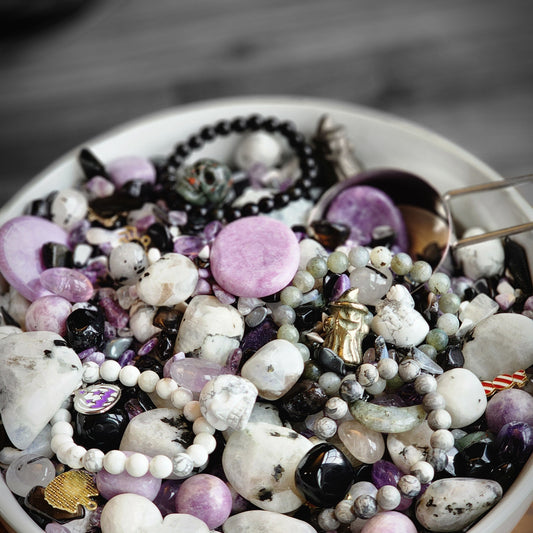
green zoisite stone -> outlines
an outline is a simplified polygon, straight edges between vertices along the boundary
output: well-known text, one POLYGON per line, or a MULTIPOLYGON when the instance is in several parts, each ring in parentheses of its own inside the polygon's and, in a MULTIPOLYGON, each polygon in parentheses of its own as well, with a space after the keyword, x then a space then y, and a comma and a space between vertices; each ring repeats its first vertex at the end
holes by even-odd
POLYGON ((477 432, 470 433, 460 438, 455 441, 455 446, 458 450, 460 452, 467 448, 473 444, 479 442, 486 443, 493 442, 494 437, 491 433, 484 431, 475 431, 477 432))
POLYGON ((362 424, 369 429, 383 433, 399 433, 411 430, 421 423, 426 417, 426 413, 421 405, 405 407, 385 406, 373 404, 362 400, 357 400, 350 405, 350 411, 353 417, 362 424))

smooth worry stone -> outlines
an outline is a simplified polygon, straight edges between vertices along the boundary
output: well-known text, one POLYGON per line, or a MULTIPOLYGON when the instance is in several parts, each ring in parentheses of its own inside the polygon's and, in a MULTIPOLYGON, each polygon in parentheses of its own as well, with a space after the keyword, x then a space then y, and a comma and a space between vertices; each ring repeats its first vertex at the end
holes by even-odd
POLYGON ((326 216, 328 221, 347 225, 351 228, 350 241, 358 245, 368 245, 372 240, 373 230, 378 226, 388 225, 397 233, 396 244, 402 250, 406 250, 408 246, 408 239, 405 224, 399 210, 385 193, 378 189, 364 185, 347 188, 340 192, 336 198, 330 203, 326 216))
POLYGON ((89 348, 98 347, 103 343, 104 335, 104 318, 102 313, 88 309, 78 308, 70 314, 66 321, 66 338, 69 345, 78 353, 89 348))
POLYGON ((282 513, 293 512, 305 502, 295 484, 295 471, 300 460, 312 446, 311 442, 291 429, 265 423, 249 423, 244 430, 232 433, 227 442, 222 457, 224 472, 229 482, 239 494, 261 509, 282 513))
POLYGON ((156 170, 152 163, 146 158, 135 156, 126 156, 114 160, 107 165, 107 171, 114 184, 119 188, 131 181, 140 181, 148 183, 154 183, 156 178, 156 170))
POLYGON ((495 433, 499 432, 503 426, 511 422, 524 422, 533 427, 533 396, 525 391, 517 389, 506 389, 495 394, 488 402, 485 415, 489 429, 495 433))
POLYGON ((176 381, 179 386, 189 389, 193 394, 196 400, 202 389, 208 381, 219 375, 231 373, 227 368, 217 363, 203 359, 189 358, 184 358, 171 363, 170 368, 170 377, 176 381))
POLYGON ((0 340, 0 411, 5 430, 14 446, 20 449, 28 447, 46 425, 61 405, 78 386, 82 375, 82 365, 76 354, 59 335, 49 332, 25 332, 8 336, 0 340))
POLYGON ((259 510, 252 510, 239 513, 232 516, 223 524, 223 533, 257 533, 261 532, 276 533, 316 533, 316 530, 309 524, 301 520, 274 512, 259 510))
POLYGON ((478 378, 469 370, 462 368, 456 368, 447 371, 437 377, 437 392, 441 394, 445 400, 445 407, 451 417, 452 421, 451 428, 458 428, 466 426, 476 421, 485 411, 487 404, 486 396, 482 385, 478 378))
POLYGON ((229 356, 238 348, 244 332, 244 321, 242 316, 234 307, 221 303, 216 297, 208 295, 200 295, 194 297, 190 302, 183 316, 175 345, 175 352, 182 352, 223 365, 225 365, 229 356))
POLYGON ((38 298, 29 306, 26 312, 25 323, 27 331, 50 331, 63 336, 66 332, 66 321, 72 310, 72 306, 70 302, 61 296, 50 295, 38 298))
POLYGON ((426 413, 421 405, 417 405, 406 407, 400 407, 380 405, 373 404, 362 400, 357 400, 350 404, 350 411, 353 417, 368 428, 381 433, 401 433, 412 429, 420 424, 426 418, 426 413))
POLYGON ((472 332, 472 338, 463 345, 463 353, 465 360, 464 368, 468 369, 482 380, 492 380, 501 373, 512 373, 518 370, 527 368, 533 364, 533 321, 525 316, 512 313, 501 313, 489 317, 479 323, 472 332))
POLYGON ((71 302, 86 302, 93 296, 93 286, 89 279, 82 273, 73 269, 62 267, 46 269, 40 276, 40 282, 46 289, 55 294, 62 297, 71 302))
POLYGON ((290 421, 303 421, 306 417, 319 411, 324 407, 328 399, 327 395, 317 382, 306 379, 299 382, 284 396, 280 400, 279 406, 281 410, 290 421))
POLYGON ((41 256, 41 250, 44 243, 52 242, 67 245, 67 232, 55 224, 45 219, 31 216, 22 216, 11 219, 0 228, 0 271, 9 283, 28 300, 33 301, 38 297, 50 294, 39 281, 40 275, 44 268, 41 256))
POLYGON ((433 432, 429 427, 426 420, 412 430, 401 433, 389 434, 387 437, 387 449, 392 460, 397 467, 403 472, 407 474, 413 464, 419 461, 425 461, 427 454, 430 449, 430 439, 433 432))
POLYGON ((7 486, 11 491, 19 496, 25 497, 34 486, 40 486, 45 487, 55 476, 55 468, 52 462, 47 458, 34 454, 26 454, 21 456, 10 465, 7 470, 5 476, 7 486))
POLYGON ((207 474, 198 474, 184 481, 180 488, 176 497, 176 509, 178 513, 190 514, 204 521, 211 530, 222 525, 230 515, 232 507, 232 496, 229 488, 221 479, 215 476, 207 474))
POLYGON ((344 497, 354 480, 354 473, 350 462, 342 452, 334 446, 328 443, 322 443, 315 446, 305 454, 296 468, 295 477, 296 486, 304 495, 309 502, 320 507, 333 507, 344 497))
POLYGON ((417 533, 417 529, 413 522, 405 515, 396 511, 383 511, 366 521, 360 533, 417 533))
POLYGON ((371 430, 367 428, 355 420, 348 420, 341 423, 338 429, 338 435, 341 441, 350 453, 352 455, 361 462, 368 464, 372 464, 381 459, 385 450, 385 444, 382 434, 371 430))
POLYGON ((244 365, 241 370, 241 376, 249 380, 257 387, 259 396, 268 400, 276 400, 283 396, 297 381, 303 373, 304 365, 300 352, 294 344, 282 339, 277 339, 270 342, 258 350, 244 365))
POLYGON ((228 224, 216 237, 211 249, 210 257, 212 274, 218 284, 226 291, 237 296, 261 298, 278 292, 290 283, 298 268, 300 255, 298 242, 293 232, 282 223, 268 217, 259 216, 257 217, 247 217, 228 224))
POLYGON ((450 478, 435 481, 428 487, 416 505, 416 517, 422 526, 434 532, 453 532, 462 530, 495 505, 502 498, 502 488, 497 482, 489 480, 466 478, 450 478))

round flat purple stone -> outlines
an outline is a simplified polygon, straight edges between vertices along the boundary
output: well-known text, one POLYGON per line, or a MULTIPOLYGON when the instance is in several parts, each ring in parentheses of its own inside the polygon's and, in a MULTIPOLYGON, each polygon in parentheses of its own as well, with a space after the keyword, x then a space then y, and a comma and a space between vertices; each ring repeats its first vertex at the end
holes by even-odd
POLYGON ((396 234, 395 244, 404 251, 408 248, 408 239, 406 227, 400 212, 389 196, 379 189, 365 185, 358 185, 342 190, 333 200, 329 206, 326 217, 329 222, 346 224, 351 228, 350 239, 354 244, 367 245, 372 241, 372 231, 379 226, 390 226, 396 234))
POLYGON ((533 427, 533 397, 528 392, 518 389, 511 388, 496 393, 489 401, 487 405, 485 415, 489 429, 497 434, 503 426, 511 422, 524 422, 533 427))
POLYGON ((275 293, 287 286, 298 269, 299 259, 299 245, 293 232, 281 222, 264 216, 244 218, 228 224, 216 237, 210 253, 211 271, 217 283, 226 291, 239 297, 264 297, 275 293))
POLYGON ((156 179, 156 171, 154 166, 147 158, 135 156, 125 156, 117 159, 109 163, 106 168, 114 184, 119 188, 129 181, 136 180, 150 183, 154 183, 156 179))
POLYGON ((33 216, 22 216, 11 219, 0 228, 0 271, 9 283, 28 300, 33 301, 41 297, 52 293, 43 287, 40 281, 40 276, 44 268, 42 261, 41 250, 43 245, 48 242, 53 242, 66 245, 68 236, 64 229, 45 219, 33 216))

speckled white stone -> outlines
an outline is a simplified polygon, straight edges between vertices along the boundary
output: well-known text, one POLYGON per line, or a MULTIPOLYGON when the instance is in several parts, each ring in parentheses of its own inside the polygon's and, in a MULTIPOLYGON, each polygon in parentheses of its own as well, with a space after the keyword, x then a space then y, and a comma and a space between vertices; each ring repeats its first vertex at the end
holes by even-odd
POLYGON ((241 376, 248 379, 256 386, 261 397, 268 400, 275 400, 283 396, 297 381, 303 372, 304 368, 303 360, 299 350, 293 343, 282 339, 275 339, 262 347, 242 366, 241 376))
POLYGON ((175 344, 175 352, 191 353, 198 357, 213 361, 224 366, 228 358, 239 345, 244 332, 244 320, 240 313, 234 307, 221 303, 215 296, 205 295, 194 296, 190 302, 184 314, 175 344))
POLYGON ((402 433, 389 434, 387 437, 387 448, 394 464, 403 472, 408 474, 412 465, 419 461, 425 461, 427 453, 430 448, 430 438, 434 431, 429 428, 426 420, 413 429, 402 433))
POLYGON ((261 509, 281 513, 288 513, 297 509, 304 501, 303 495, 297 490, 294 479, 296 467, 302 458, 313 446, 312 442, 290 429, 265 423, 251 423, 243 430, 232 434, 228 440, 222 456, 222 463, 227 480, 239 494, 261 509))
POLYGON ((449 478, 435 481, 425 491, 416 506, 416 516, 422 526, 434 532, 450 532, 460 531, 486 512, 502 498, 502 488, 496 481, 470 478, 449 478))
POLYGON ((26 449, 44 428, 61 405, 78 386, 81 382, 82 364, 75 351, 66 346, 61 336, 51 332, 25 332, 7 336, 0 340, 0 411, 4 428, 12 443, 19 449, 26 449))
POLYGON ((133 305, 130 310, 130 319, 129 326, 133 335, 137 341, 143 343, 160 332, 162 330, 153 325, 153 319, 157 311, 157 308, 153 306, 143 304, 139 300, 137 305, 133 305))
POLYGON ((464 368, 455 368, 445 372, 441 375, 437 377, 437 392, 441 394, 445 400, 445 408, 451 416, 452 422, 451 428, 460 428, 469 425, 478 419, 485 411, 487 404, 486 396, 482 385, 478 377, 470 371, 464 368))
POLYGON ((467 341, 463 346, 463 353, 465 360, 464 367, 472 372, 482 380, 492 380, 498 375, 504 373, 512 373, 520 369, 525 369, 533 364, 533 320, 523 315, 508 313, 492 315, 479 323, 472 332, 472 339, 467 341))
POLYGON ((227 519, 223 526, 223 533, 316 533, 316 530, 309 524, 301 520, 277 513, 263 510, 255 510, 251 511, 247 511, 234 515, 227 519))

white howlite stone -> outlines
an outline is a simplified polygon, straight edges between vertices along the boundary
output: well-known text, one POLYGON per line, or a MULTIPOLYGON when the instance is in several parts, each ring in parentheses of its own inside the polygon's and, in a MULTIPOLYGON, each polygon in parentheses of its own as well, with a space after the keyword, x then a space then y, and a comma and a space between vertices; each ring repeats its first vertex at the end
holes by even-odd
POLYGON ((281 513, 289 513, 301 506, 305 499, 295 485, 295 470, 300 460, 313 446, 312 442, 290 429, 265 423, 248 424, 244 430, 233 433, 228 440, 222 456, 222 465, 228 481, 239 494, 261 509, 281 513))
MULTIPOLYGON (((485 242, 460 248, 456 250, 454 254, 457 261, 461 266, 466 276, 474 280, 484 277, 490 277, 498 275, 503 272, 505 258, 503 245, 499 239, 493 239, 485 242)), ((481 228, 471 228, 463 234, 463 238, 471 237, 483 234, 485 230, 481 228)))
POLYGON ((282 148, 280 142, 272 135, 263 131, 257 131, 246 135, 241 139, 236 149, 234 159, 237 166, 242 170, 247 170, 255 164, 261 164, 268 168, 274 167, 279 163, 282 152, 282 148))
POLYGON ((223 526, 223 533, 316 533, 316 530, 309 524, 301 520, 277 513, 269 511, 259 510, 247 511, 234 515, 227 519, 223 526))
POLYGON ((472 338, 463 345, 463 353, 465 360, 464 367, 472 372, 481 380, 492 380, 498 375, 504 373, 512 373, 520 369, 525 369, 533 364, 533 320, 523 315, 511 313, 504 313, 491 316, 478 324, 472 332, 472 338))
POLYGON ((15 326, 14 326, 2 325, 4 326, 0 326, 0 339, 2 339, 10 335, 17 333, 22 333, 21 329, 15 326))
POLYGON ((433 432, 429 427, 426 421, 425 421, 413 429, 402 433, 392 433, 387 436, 387 448, 394 464, 404 473, 409 473, 411 466, 417 462, 426 460, 427 454, 431 448, 430 443, 430 439, 433 432))
POLYGON ((269 400, 276 400, 283 396, 297 381, 303 372, 304 366, 303 360, 297 347, 289 341, 281 339, 275 339, 260 348, 242 367, 241 376, 251 381, 257 388, 260 397, 269 400))
POLYGON ((434 481, 426 490, 416 505, 416 517, 422 526, 433 532, 453 532, 462 530, 495 505, 502 497, 502 488, 496 481, 470 478, 449 478, 434 481))
POLYGON ((323 258, 327 260, 328 254, 322 245, 313 239, 304 239, 299 243, 300 253, 299 270, 305 271, 308 261, 314 257, 318 256, 323 258))
POLYGON ((152 337, 160 333, 161 329, 153 325, 153 319, 157 311, 156 307, 142 304, 132 306, 130 310, 130 321, 129 325, 132 334, 139 342, 143 343, 152 337))
POLYGON ((149 305, 160 306, 173 306, 183 302, 191 296, 198 282, 198 270, 192 261, 184 255, 173 253, 167 253, 146 269, 137 282, 136 286, 138 297, 149 305))
POLYGON ((253 383, 242 377, 229 374, 223 374, 212 379, 203 387, 199 397, 199 404, 202 415, 215 429, 223 431, 229 428, 240 431, 246 427, 257 396, 257 389, 253 383))
POLYGON ((429 330, 429 326, 423 316, 414 309, 414 301, 407 288, 401 285, 394 285, 387 293, 386 298, 376 304, 376 315, 373 319, 371 325, 372 329, 376 334, 384 337, 385 341, 400 347, 406 347, 419 345, 425 338, 429 330))
POLYGON ((151 457, 158 455, 164 455, 172 457, 185 450, 192 443, 194 436, 191 426, 184 417, 181 411, 176 409, 159 408, 141 413, 132 419, 128 425, 120 443, 120 450, 131 451, 141 453, 151 457))
POLYGON ((82 364, 75 351, 66 346, 62 337, 52 332, 40 331, 14 334, 0 339, 0 411, 3 424, 7 434, 14 446, 20 449, 27 448, 48 423, 62 404, 80 384, 82 373, 82 364))
POLYGON ((484 389, 478 377, 470 371, 464 368, 455 368, 445 372, 441 375, 437 377, 437 393, 441 394, 445 401, 445 409, 450 414, 452 421, 451 428, 458 428, 466 426, 474 422, 485 412, 487 401, 484 389))
POLYGON ((244 333, 244 320, 241 314, 232 306, 221 303, 215 296, 207 295, 198 295, 191 300, 182 319, 175 345, 175 352, 182 352, 215 362, 224 366, 228 358, 238 346, 244 333))

